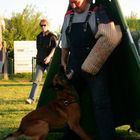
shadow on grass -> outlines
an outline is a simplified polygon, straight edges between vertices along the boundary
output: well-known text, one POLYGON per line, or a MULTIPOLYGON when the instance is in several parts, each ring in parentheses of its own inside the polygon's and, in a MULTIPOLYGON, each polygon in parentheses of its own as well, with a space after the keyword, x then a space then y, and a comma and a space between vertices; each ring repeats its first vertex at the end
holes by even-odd
MULTIPOLYGON (((59 132, 55 133, 51 132, 48 134, 48 138, 45 140, 58 140, 58 139, 62 138, 63 135, 64 134, 59 132)), ((1 136, 0 134, 0 140, 1 140, 7 136, 8 135, 15 131, 16 131, 16 129, 6 128, 5 127, 2 131, 3 132, 1 136)), ((32 139, 28 139, 28 138, 24 136, 21 136, 16 139, 18 140, 30 140, 32 139)), ((1 128, 0 131, 1 132, 1 128)))
MULTIPOLYGON (((22 83, 24 84, 18 83, 14 83, 16 84, 10 83, 5 83, 7 84, 3 83, 5 84, 1 83, 0 86, 0 87, 3 86, 31 86, 33 84, 31 83, 22 83)), ((41 83, 40 86, 43 86, 43 83, 41 83)))
POLYGON ((140 140, 140 134, 134 131, 130 132, 129 132, 126 130, 117 130, 117 136, 119 139, 117 140, 140 140))
POLYGON ((29 84, 25 83, 27 84, 0 84, 0 86, 31 86, 33 84, 29 84))
MULTIPOLYGON (((5 115, 11 113, 9 114, 13 114, 18 113, 19 115, 19 110, 15 109, 5 109, 4 111, 3 109, 1 113, 0 111, 0 115, 5 115)), ((21 111, 20 115, 22 112, 30 112, 32 110, 30 109, 20 109, 20 113, 21 111)))
POLYGON ((7 104, 5 105, 12 104, 16 105, 19 104, 23 104, 28 105, 24 103, 26 102, 22 99, 17 99, 19 100, 15 99, 7 99, 9 100, 4 99, 0 99, 0 105, 3 104, 7 104))

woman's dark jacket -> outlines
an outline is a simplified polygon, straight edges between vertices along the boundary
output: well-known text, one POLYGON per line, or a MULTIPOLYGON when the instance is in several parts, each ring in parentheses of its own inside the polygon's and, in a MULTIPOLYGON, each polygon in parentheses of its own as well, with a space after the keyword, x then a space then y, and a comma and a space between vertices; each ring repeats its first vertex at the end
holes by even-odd
POLYGON ((56 45, 57 37, 51 32, 47 31, 45 36, 44 37, 42 31, 37 37, 37 53, 36 60, 37 64, 43 67, 47 66, 46 65, 44 62, 44 59, 51 53, 52 49, 56 47, 56 45))

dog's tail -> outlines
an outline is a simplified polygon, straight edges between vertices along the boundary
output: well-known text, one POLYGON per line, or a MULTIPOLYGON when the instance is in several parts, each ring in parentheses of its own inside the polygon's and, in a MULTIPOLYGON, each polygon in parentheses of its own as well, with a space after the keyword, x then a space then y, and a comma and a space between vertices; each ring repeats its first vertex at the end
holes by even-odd
POLYGON ((14 140, 19 136, 22 134, 23 134, 21 130, 19 128, 18 130, 13 133, 12 133, 1 139, 0 140, 14 140))

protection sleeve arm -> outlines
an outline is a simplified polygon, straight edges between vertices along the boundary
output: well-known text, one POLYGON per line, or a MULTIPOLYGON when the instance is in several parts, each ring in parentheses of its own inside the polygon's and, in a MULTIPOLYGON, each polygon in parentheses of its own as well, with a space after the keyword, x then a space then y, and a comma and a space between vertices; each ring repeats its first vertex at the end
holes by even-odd
POLYGON ((102 23, 98 25, 98 30, 95 36, 95 37, 97 40, 96 44, 93 47, 86 59, 82 65, 82 70, 92 74, 94 75, 98 73, 98 72, 106 61, 115 48, 117 47, 121 40, 122 36, 122 34, 121 29, 119 25, 115 25, 113 21, 106 24, 104 24, 102 23))

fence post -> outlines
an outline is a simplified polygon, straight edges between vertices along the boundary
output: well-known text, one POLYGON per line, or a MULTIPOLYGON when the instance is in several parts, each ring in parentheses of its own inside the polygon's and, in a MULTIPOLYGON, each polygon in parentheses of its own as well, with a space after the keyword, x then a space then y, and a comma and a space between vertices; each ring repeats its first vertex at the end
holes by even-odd
POLYGON ((35 75, 36 67, 36 57, 32 57, 32 82, 33 80, 35 75))
POLYGON ((14 68, 14 62, 12 58, 8 58, 8 72, 9 78, 13 79, 11 78, 13 78, 14 68))

